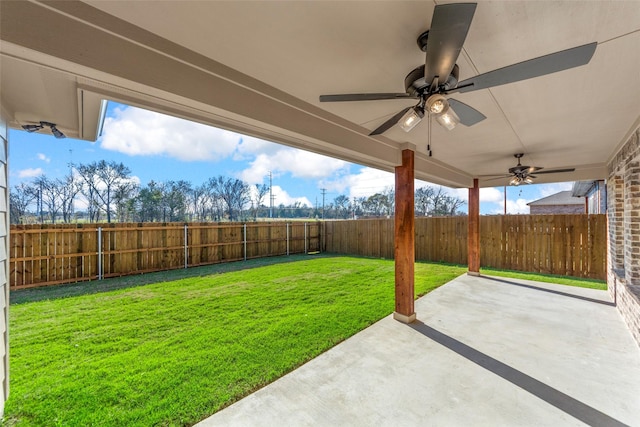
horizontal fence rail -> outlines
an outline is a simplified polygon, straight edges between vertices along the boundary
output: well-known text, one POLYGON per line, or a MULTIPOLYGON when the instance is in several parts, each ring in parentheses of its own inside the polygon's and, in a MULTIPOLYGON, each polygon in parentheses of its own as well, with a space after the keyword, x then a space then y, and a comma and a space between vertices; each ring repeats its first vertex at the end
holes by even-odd
MULTIPOLYGON (((500 216, 480 216, 480 253, 481 267, 486 267, 599 279, 606 279, 606 215, 500 215, 500 216)), ((393 258, 394 240, 394 219, 368 219, 355 221, 330 221, 325 223, 324 250, 328 252, 387 258, 393 258)), ((467 264, 467 241, 468 219, 464 216, 449 217, 415 218, 415 252, 417 260, 467 264)))
POLYGON ((157 271, 197 266, 263 257, 320 251, 322 227, 320 222, 275 222, 271 223, 190 223, 186 224, 168 223, 103 224, 15 225, 10 228, 10 277, 11 289, 16 289, 76 282, 157 271))
MULTIPOLYGON (((68 283, 134 274, 265 257, 318 251, 393 259, 394 219, 367 219, 323 222, 221 223, 174 223, 15 225, 11 227, 10 260, 10 280, 12 289, 68 283)), ((480 221, 481 267, 487 267, 600 279, 606 279, 606 215, 509 215, 505 216, 481 216, 480 221)), ((450 217, 415 218, 415 250, 417 260, 467 264, 467 216, 450 217)))

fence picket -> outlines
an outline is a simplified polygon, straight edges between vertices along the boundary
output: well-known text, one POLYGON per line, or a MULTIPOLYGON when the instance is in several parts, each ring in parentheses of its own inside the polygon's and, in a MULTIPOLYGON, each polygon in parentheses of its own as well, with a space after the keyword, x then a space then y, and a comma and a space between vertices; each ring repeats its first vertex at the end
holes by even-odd
MULTIPOLYGON (((174 224, 140 223, 130 224, 16 225, 11 226, 10 273, 11 289, 17 289, 178 268, 269 256, 320 251, 392 259, 394 252, 394 220, 385 218, 304 223, 208 223, 174 224)), ((481 266, 604 279, 606 272, 606 215, 542 215, 524 216, 484 216, 480 217, 481 266)), ((467 217, 416 218, 416 259, 467 264, 467 217)))
MULTIPOLYGON (((601 279, 606 278, 606 215, 500 215, 496 216, 480 216, 480 251, 481 267, 488 267, 601 279)), ((388 258, 393 258, 393 219, 364 219, 356 221, 350 220, 324 222, 325 231, 324 236, 327 252, 388 258)), ((458 217, 416 218, 415 230, 416 260, 441 261, 462 264, 467 264, 467 216, 458 217)))

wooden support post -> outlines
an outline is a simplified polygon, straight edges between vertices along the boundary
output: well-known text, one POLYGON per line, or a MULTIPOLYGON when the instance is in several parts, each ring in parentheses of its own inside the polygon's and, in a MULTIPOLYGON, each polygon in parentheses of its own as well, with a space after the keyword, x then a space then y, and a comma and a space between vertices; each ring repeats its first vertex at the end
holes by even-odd
POLYGON ((480 263, 480 253, 479 212, 479 194, 478 179, 474 179, 474 184, 473 188, 469 188, 468 213, 468 275, 479 275, 480 263))
POLYGON ((412 323, 416 318, 414 307, 414 273, 415 251, 415 228, 414 205, 414 151, 406 148, 402 153, 402 165, 395 168, 395 224, 394 247, 395 269, 395 307, 394 318, 405 323, 412 323))

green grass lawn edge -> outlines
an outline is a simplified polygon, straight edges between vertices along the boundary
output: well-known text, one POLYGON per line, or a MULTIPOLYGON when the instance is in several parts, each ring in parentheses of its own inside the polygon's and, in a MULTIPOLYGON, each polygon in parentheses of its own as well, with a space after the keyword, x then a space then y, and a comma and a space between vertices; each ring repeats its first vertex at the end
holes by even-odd
MULTIPOLYGON (((209 265, 162 271, 97 280, 58 285, 15 290, 11 290, 10 304, 17 304, 105 292, 192 277, 201 277, 213 274, 217 274, 254 268, 262 266, 295 262, 312 258, 340 257, 345 255, 332 253, 315 253, 313 254, 295 254, 287 256, 277 256, 213 264, 209 265)), ((552 283, 596 289, 606 290, 607 286, 604 280, 566 276, 482 267, 480 272, 490 275, 552 283)), ((427 263, 464 268, 465 265, 442 262, 426 261, 416 261, 416 263, 427 263)), ((378 259, 371 257, 362 257, 346 255, 355 258, 378 259)))
POLYGON ((581 278, 540 273, 533 273, 499 269, 484 267, 480 269, 481 274, 486 274, 486 275, 520 279, 571 286, 602 290, 607 290, 607 285, 604 280, 585 278, 581 278))

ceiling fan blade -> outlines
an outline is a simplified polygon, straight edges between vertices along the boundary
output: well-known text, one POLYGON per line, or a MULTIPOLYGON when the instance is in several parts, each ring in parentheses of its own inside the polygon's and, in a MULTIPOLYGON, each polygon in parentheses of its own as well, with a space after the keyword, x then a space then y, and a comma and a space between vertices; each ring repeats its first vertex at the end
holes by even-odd
POLYGON ((534 172, 537 174, 541 174, 560 173, 564 173, 571 172, 575 171, 575 168, 567 168, 563 169, 558 169, 550 170, 538 171, 534 172))
POLYGON ((503 175, 499 176, 491 175, 495 177, 491 178, 483 179, 483 181, 490 181, 509 178, 513 175, 503 175))
POLYGON ((530 166, 526 171, 527 174, 529 174, 537 172, 543 169, 543 167, 530 166))
POLYGON ((459 118, 461 123, 466 126, 470 126, 474 125, 479 122, 487 118, 482 113, 470 106, 454 99, 448 99, 449 104, 459 118))
POLYGON ((437 5, 434 10, 427 41, 425 65, 425 82, 430 83, 437 77, 440 85, 446 82, 457 60, 471 24, 476 7, 476 3, 463 3, 461 4, 453 4, 437 5))
POLYGON ((372 136, 382 134, 396 124, 403 116, 403 115, 413 107, 407 107, 396 114, 386 121, 368 135, 372 136))
POLYGON ((598 42, 591 43, 532 59, 485 73, 460 82, 457 88, 448 92, 458 92, 463 93, 497 86, 533 78, 584 65, 588 63, 594 54, 598 42))
POLYGON ((335 102, 358 101, 383 100, 389 99, 393 99, 416 98, 406 93, 370 93, 366 94, 345 94, 323 95, 319 97, 319 102, 335 102))

